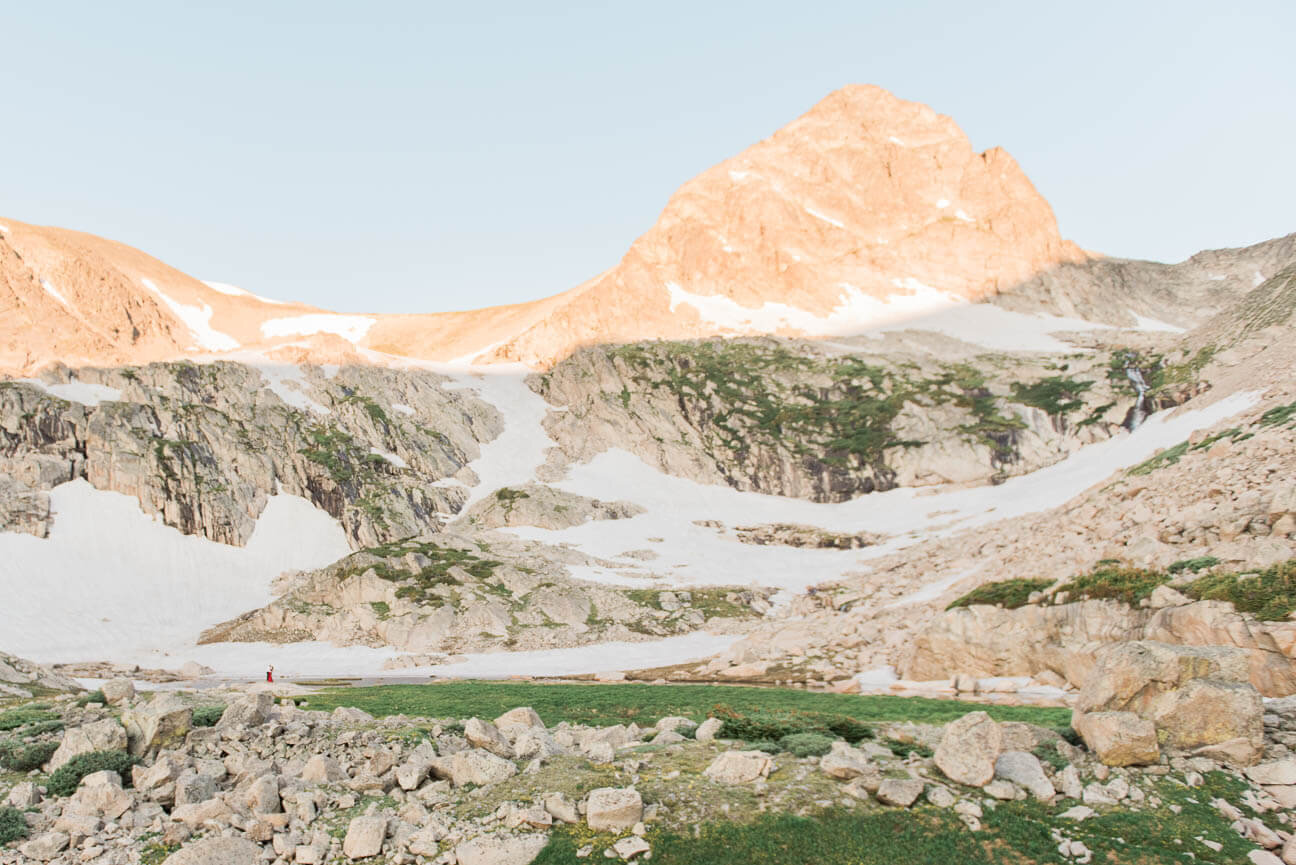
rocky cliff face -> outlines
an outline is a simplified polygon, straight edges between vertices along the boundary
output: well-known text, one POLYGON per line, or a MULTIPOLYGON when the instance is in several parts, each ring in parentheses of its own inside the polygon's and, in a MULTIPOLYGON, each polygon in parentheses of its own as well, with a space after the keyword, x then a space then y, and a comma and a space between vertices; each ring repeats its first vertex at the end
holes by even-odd
POLYGON ((467 496, 463 480, 476 480, 465 466, 479 454, 478 442, 496 437, 502 422, 494 408, 462 392, 443 388, 442 376, 372 367, 321 368, 255 367, 231 363, 197 364, 182 362, 129 368, 52 372, 45 382, 0 382, 0 470, 7 479, 4 495, 9 527, 44 535, 41 490, 75 478, 138 498, 143 509, 184 532, 231 544, 245 543, 267 496, 278 490, 305 497, 340 520, 358 547, 434 530, 459 509, 467 496), (107 399, 88 405, 55 394, 83 395, 92 388, 107 399))
POLYGON ((552 403, 567 410, 550 414, 545 426, 569 460, 580 462, 609 447, 625 448, 665 472, 751 491, 836 502, 899 486, 994 483, 1051 464, 1122 429, 1136 396, 1114 352, 1075 355, 1065 363, 1018 356, 982 355, 945 363, 919 354, 828 354, 807 344, 734 340, 688 343, 660 343, 582 350, 539 378, 537 388, 552 403))

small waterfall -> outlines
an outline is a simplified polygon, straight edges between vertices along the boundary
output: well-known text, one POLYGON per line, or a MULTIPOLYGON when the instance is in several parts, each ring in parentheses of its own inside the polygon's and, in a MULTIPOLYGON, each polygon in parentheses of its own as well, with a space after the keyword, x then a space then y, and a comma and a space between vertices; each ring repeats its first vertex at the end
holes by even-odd
POLYGON ((1137 367, 1125 366, 1125 373, 1137 392, 1137 400, 1126 423, 1128 430, 1133 431, 1147 418, 1150 413, 1148 409, 1146 396, 1148 388, 1141 371, 1137 367))

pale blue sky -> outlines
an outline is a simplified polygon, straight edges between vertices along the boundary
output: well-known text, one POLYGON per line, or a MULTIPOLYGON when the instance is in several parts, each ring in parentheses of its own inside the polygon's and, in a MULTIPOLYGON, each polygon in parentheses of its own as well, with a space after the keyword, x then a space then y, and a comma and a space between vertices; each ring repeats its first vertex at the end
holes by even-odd
POLYGON ((564 290, 615 263, 682 182, 776 130, 841 84, 875 83, 955 117, 979 150, 999 144, 1013 153, 1055 209, 1064 233, 1085 247, 1119 255, 1177 260, 1203 247, 1240 245, 1296 231, 1296 3, 1286 0, 1219 2, 912 2, 543 4, 265 2, 223 3, 220 12, 181 2, 58 2, 6 3, 0 13, 0 216, 91 231, 135 245, 194 275, 341 310, 426 311, 520 301, 564 290))

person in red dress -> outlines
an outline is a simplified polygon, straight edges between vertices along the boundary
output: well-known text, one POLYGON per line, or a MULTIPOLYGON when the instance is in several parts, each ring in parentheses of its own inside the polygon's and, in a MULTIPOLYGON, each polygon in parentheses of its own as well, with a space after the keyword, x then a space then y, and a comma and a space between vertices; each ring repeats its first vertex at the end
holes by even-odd
POLYGON ((266 674, 266 680, 269 684, 274 682, 273 675, 274 669, 273 665, 270 665, 266 674))

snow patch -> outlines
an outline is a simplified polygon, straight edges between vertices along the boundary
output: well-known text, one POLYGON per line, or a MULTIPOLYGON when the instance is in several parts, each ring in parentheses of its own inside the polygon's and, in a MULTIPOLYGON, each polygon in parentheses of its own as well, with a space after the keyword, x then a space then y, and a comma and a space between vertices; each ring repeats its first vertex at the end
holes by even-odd
POLYGON ((1132 329, 1145 332, 1185 333, 1185 329, 1181 327, 1153 318, 1147 317, 1134 313, 1133 316, 1137 322, 1132 329))
POLYGON ((328 333, 337 335, 353 343, 358 342, 364 338, 370 328, 376 323, 376 319, 368 316, 322 313, 315 313, 291 317, 271 319, 260 324, 260 332, 267 338, 328 333))
POLYGON ((390 406, 395 411, 408 416, 413 416, 415 413, 415 409, 408 405, 397 403, 390 406))
POLYGON ((970 216, 962 209, 957 209, 955 215, 956 218, 962 221, 970 223, 975 223, 975 219, 970 216))
POLYGON ((1253 277, 1253 287, 1257 287, 1262 284, 1266 280, 1262 273, 1258 270, 1255 270, 1253 277))
POLYGON ((7 225, 0 224, 0 233, 8 233, 11 231, 7 225))
POLYGON ((752 176, 752 172, 741 170, 730 170, 728 174, 731 180, 737 182, 742 182, 752 176))
POLYGON ((231 296, 239 296, 248 297, 266 303, 278 305, 284 305, 285 301, 277 300, 260 296, 234 285, 218 282, 203 280, 204 284, 211 289, 223 294, 231 296))
POLYGON ((843 230, 845 226, 842 222, 806 205, 803 209, 812 216, 843 230))
POLYGON ((959 571, 947 578, 930 583, 918 590, 886 605, 881 609, 887 609, 927 602, 935 599, 957 583, 969 577, 976 569, 959 571))
POLYGON ((98 490, 79 479, 56 487, 49 493, 54 521, 48 538, 0 532, 0 628, 7 650, 43 663, 104 659, 166 666, 156 655, 181 652, 171 667, 199 654, 194 643, 202 630, 271 601, 271 581, 285 570, 319 568, 351 552, 340 524, 304 499, 285 495, 270 496, 246 547, 235 547, 184 534, 143 513, 134 497, 98 490))
POLYGON ((87 405, 94 406, 106 401, 119 401, 123 393, 118 389, 105 385, 76 381, 51 385, 34 378, 24 378, 16 380, 36 387, 58 398, 87 405))
POLYGON ((547 449, 556 444, 541 425, 549 404, 526 385, 526 374, 498 374, 484 373, 479 375, 452 374, 448 376, 456 388, 474 391, 478 398, 494 406, 502 415, 505 424, 504 431, 492 441, 480 445, 480 456, 468 466, 480 479, 462 510, 498 489, 530 483, 536 479, 536 470, 544 462, 547 449))
POLYGON ((323 415, 331 414, 330 410, 307 395, 309 385, 303 369, 299 365, 284 364, 252 363, 250 365, 257 369, 267 381, 267 387, 285 403, 299 410, 310 411, 323 415))
POLYGON ((927 285, 912 277, 892 280, 894 286, 908 293, 891 295, 884 300, 872 297, 849 283, 840 283, 839 303, 824 317, 786 304, 768 301, 756 309, 746 307, 723 295, 698 295, 687 291, 674 281, 666 283, 672 313, 681 305, 691 306, 703 321, 736 334, 770 333, 792 329, 810 336, 839 336, 913 330, 935 331, 977 345, 1002 351, 1071 351, 1074 347, 1049 335, 1054 332, 1108 329, 1107 325, 1043 314, 1031 315, 1013 312, 988 303, 973 303, 927 285))
MULTIPOLYGON (((701 483, 664 474, 625 451, 612 449, 569 469, 568 477, 551 485, 570 492, 604 500, 628 500, 647 509, 628 519, 593 522, 557 531, 521 526, 502 530, 522 538, 552 544, 568 543, 588 555, 613 561, 625 550, 651 549, 660 557, 646 570, 633 562, 617 568, 577 568, 572 575, 607 582, 630 582, 656 579, 670 585, 763 585, 798 592, 811 585, 841 578, 862 568, 870 560, 924 541, 1000 520, 1038 512, 1061 505, 1114 472, 1143 461, 1158 449, 1176 444, 1196 429, 1205 428, 1256 404, 1257 393, 1233 395, 1202 410, 1155 414, 1136 430, 1087 447, 1062 462, 996 485, 919 496, 915 489, 902 488, 832 504, 789 499, 701 483), (836 532, 870 532, 887 536, 885 542, 856 551, 746 545, 719 531, 695 524, 696 520, 719 520, 729 526, 787 522, 805 524, 836 532)), ((902 600, 914 604, 938 595, 949 587, 942 581, 902 600)))
POLYGON ((946 199, 942 198, 937 201, 935 205, 937 209, 947 209, 950 205, 950 201, 946 199))
POLYGON ((904 141, 899 138, 895 136, 889 136, 888 141, 895 144, 899 146, 907 146, 904 141))
POLYGON ((48 280, 42 279, 40 283, 45 291, 65 306, 71 308, 71 305, 64 295, 48 280))
POLYGON ((212 308, 204 303, 199 306, 191 306, 179 303, 171 298, 162 291, 148 278, 141 278, 143 285, 157 295, 172 312, 190 331, 199 348, 209 351, 230 351, 239 348, 241 344, 232 337, 211 327, 212 308))

